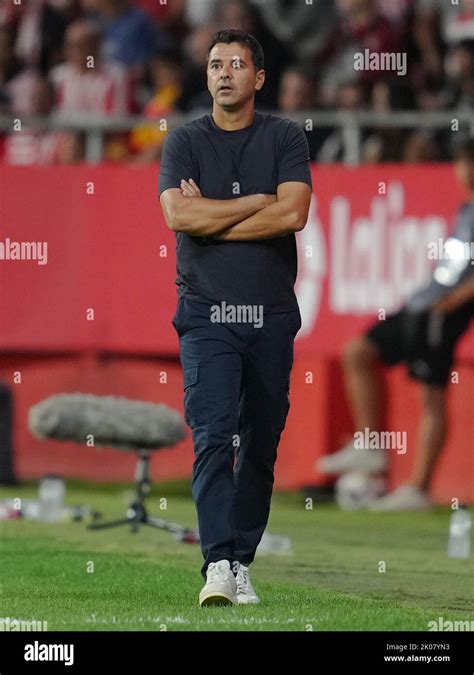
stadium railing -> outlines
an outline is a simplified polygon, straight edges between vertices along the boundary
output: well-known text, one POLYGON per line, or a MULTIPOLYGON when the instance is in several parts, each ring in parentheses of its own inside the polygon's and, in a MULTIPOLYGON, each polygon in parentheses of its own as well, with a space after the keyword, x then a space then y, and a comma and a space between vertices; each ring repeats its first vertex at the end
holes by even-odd
MULTIPOLYGON (((320 127, 339 129, 342 131, 344 164, 352 166, 359 165, 361 157, 362 133, 363 129, 412 129, 446 131, 467 134, 474 137, 474 117, 472 110, 461 109, 441 112, 401 111, 386 113, 376 113, 369 111, 360 111, 354 112, 334 110, 330 111, 305 111, 294 113, 284 113, 274 110, 275 115, 291 119, 298 123, 303 129, 310 130, 320 127)), ((19 127, 17 120, 21 120, 21 127, 51 131, 58 130, 69 130, 85 134, 85 159, 87 163, 96 164, 103 160, 104 136, 108 133, 126 132, 140 125, 162 124, 166 119, 166 129, 171 130, 209 112, 208 109, 195 110, 189 114, 178 114, 160 119, 152 119, 140 116, 126 117, 108 117, 92 115, 52 115, 45 117, 0 115, 0 133, 14 133, 14 129, 19 127)))

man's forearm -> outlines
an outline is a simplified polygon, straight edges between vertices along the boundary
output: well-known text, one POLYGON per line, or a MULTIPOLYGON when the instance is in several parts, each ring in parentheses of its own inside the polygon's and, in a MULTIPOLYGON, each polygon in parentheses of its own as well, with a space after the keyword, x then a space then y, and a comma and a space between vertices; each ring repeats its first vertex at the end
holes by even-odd
POLYGON ((472 277, 460 285, 457 289, 453 290, 452 295, 457 304, 461 305, 471 300, 474 300, 474 275, 472 277))
POLYGON ((467 302, 474 301, 474 276, 473 276, 458 287, 439 300, 435 302, 432 308, 435 311, 451 313, 455 311, 467 302))
POLYGON ((195 236, 210 236, 218 234, 228 228, 248 218, 274 201, 275 197, 270 195, 257 194, 226 200, 217 200, 200 197, 182 197, 172 215, 173 231, 186 233, 195 236))
POLYGON ((219 240, 232 241, 259 240, 284 236, 300 230, 304 227, 306 220, 302 220, 299 214, 282 202, 277 202, 265 208, 227 229, 214 237, 219 240))

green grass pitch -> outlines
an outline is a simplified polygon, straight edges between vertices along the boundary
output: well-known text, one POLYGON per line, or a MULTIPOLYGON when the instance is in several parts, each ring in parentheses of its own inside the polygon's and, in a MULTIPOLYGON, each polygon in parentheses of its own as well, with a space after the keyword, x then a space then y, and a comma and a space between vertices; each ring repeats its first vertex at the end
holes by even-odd
MULTIPOLYGON (((449 560, 446 555, 449 509, 440 507, 430 513, 411 514, 340 512, 334 505, 315 505, 307 511, 303 494, 275 494, 268 531, 289 536, 294 544, 292 554, 260 555, 252 567, 252 580, 263 602, 258 606, 246 606, 198 608, 201 556, 198 546, 179 543, 168 533, 144 527, 134 535, 127 526, 101 531, 87 531, 85 522, 48 524, 22 520, 0 521, 0 616, 26 620, 48 621, 48 630, 122 630, 173 631, 232 630, 257 631, 398 630, 427 631, 431 620, 472 620, 474 566, 472 560, 449 560)), ((122 517, 131 493, 127 486, 95 484, 67 481, 67 504, 85 503, 102 512, 108 518, 122 517)), ((187 484, 155 484, 149 502, 150 513, 194 527, 197 520, 187 484), (167 498, 167 510, 160 510, 160 498, 167 498)), ((32 484, 0 489, 0 497, 36 498, 37 488, 32 484)))

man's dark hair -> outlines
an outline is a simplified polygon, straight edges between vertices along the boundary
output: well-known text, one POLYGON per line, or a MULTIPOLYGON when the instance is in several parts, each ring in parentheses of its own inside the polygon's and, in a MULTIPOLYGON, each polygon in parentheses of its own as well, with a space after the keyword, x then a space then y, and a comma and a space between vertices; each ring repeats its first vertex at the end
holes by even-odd
POLYGON ((229 29, 227 30, 222 30, 215 33, 208 47, 208 56, 215 45, 219 43, 229 44, 232 43, 237 43, 241 44, 249 49, 252 56, 252 60, 257 71, 264 68, 264 55, 263 50, 260 44, 254 36, 238 30, 229 29))
POLYGON ((464 142, 459 145, 456 149, 454 154, 456 161, 463 161, 474 162, 474 138, 470 138, 464 142))

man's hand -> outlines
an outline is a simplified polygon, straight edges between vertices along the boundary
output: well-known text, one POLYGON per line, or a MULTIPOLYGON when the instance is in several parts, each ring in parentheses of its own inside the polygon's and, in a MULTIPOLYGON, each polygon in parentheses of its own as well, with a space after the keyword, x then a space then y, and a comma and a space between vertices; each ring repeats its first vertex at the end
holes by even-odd
POLYGON ((215 239, 226 241, 243 241, 260 240, 285 236, 301 230, 306 225, 311 199, 311 188, 306 183, 298 182, 288 182, 278 185, 276 198, 272 195, 265 195, 271 198, 268 207, 262 209, 248 218, 228 228, 224 231, 214 236, 215 239))
MULTIPOLYGON (((189 181, 182 179, 180 185, 181 192, 183 196, 188 197, 203 197, 199 187, 195 181, 190 178, 189 181)), ((255 195, 255 197, 260 198, 260 209, 262 209, 273 204, 277 201, 276 195, 266 194, 262 194, 258 195, 255 195)))
POLYGON ((188 182, 182 178, 180 185, 181 192, 183 196, 188 197, 203 197, 199 187, 191 177, 188 182))
POLYGON ((276 203, 277 199, 276 193, 275 195, 269 194, 262 194, 263 204, 262 208, 267 208, 265 207, 270 206, 275 203, 276 203))

